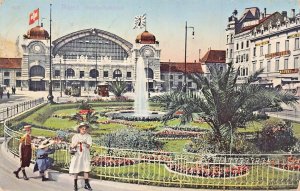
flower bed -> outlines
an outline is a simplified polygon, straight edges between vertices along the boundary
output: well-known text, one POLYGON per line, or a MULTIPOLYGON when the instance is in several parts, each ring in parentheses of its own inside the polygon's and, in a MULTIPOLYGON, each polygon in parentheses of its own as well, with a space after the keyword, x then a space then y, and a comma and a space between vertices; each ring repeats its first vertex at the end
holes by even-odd
POLYGON ((176 172, 185 174, 190 175, 204 177, 220 178, 229 177, 235 177, 240 176, 245 174, 249 171, 249 167, 245 166, 246 165, 237 166, 221 165, 193 165, 189 166, 171 163, 168 163, 167 166, 169 169, 176 172))
POLYGON ((92 166, 112 167, 119 166, 132 165, 136 163, 136 161, 129 159, 124 158, 110 157, 96 156, 92 158, 91 163, 92 166))
POLYGON ((286 170, 293 171, 300 171, 300 159, 291 156, 287 158, 288 159, 277 163, 273 160, 271 160, 271 166, 286 170))
POLYGON ((199 135, 203 133, 199 132, 187 131, 185 131, 169 129, 167 129, 156 133, 156 136, 160 138, 190 138, 199 136, 199 135))

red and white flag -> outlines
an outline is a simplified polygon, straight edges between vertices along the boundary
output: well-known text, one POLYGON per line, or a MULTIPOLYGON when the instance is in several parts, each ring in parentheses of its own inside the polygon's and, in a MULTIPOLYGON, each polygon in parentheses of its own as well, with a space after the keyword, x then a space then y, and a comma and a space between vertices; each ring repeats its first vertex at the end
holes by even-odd
POLYGON ((39 20, 39 9, 37 9, 35 10, 29 14, 29 25, 33 24, 36 20, 39 20))

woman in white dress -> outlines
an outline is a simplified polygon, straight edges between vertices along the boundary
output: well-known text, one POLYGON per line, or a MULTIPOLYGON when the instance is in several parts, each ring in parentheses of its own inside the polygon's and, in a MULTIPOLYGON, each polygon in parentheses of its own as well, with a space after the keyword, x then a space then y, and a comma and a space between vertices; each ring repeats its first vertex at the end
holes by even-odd
POLYGON ((92 189, 89 183, 89 172, 91 171, 90 162, 90 148, 92 144, 92 139, 90 135, 87 132, 89 125, 85 123, 80 123, 80 124, 77 129, 78 133, 73 136, 72 139, 71 148, 76 150, 75 154, 72 157, 70 165, 69 172, 70 174, 74 174, 74 191, 78 191, 77 179, 78 181, 78 173, 83 172, 84 172, 85 185, 84 188, 89 190, 93 190, 92 189))

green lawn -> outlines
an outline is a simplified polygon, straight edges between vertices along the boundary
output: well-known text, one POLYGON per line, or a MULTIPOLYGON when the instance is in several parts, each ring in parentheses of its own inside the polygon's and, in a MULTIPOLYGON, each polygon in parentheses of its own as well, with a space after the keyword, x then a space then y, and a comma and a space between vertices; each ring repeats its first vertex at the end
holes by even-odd
POLYGON ((192 141, 189 139, 176 140, 168 139, 164 139, 166 140, 161 140, 164 144, 163 149, 164 151, 173 152, 183 152, 185 145, 189 143, 190 142, 192 141))

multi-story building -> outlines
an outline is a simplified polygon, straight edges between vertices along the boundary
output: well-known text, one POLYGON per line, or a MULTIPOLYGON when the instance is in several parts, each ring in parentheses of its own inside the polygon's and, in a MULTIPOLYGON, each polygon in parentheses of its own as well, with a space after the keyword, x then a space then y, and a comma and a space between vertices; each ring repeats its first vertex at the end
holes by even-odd
POLYGON ((233 62, 235 67, 240 67, 239 76, 239 81, 243 82, 245 76, 248 76, 263 67, 264 71, 260 77, 261 79, 259 83, 272 86, 281 86, 287 88, 287 84, 291 87, 296 87, 300 80, 299 69, 300 45, 299 47, 300 27, 300 15, 295 13, 293 8, 289 17, 286 11, 285 11, 268 14, 265 8, 263 14, 256 6, 251 8, 246 8, 239 20, 237 17, 237 11, 234 11, 232 16, 229 17, 226 32, 227 38, 226 51, 226 63, 233 62))
POLYGON ((22 59, 20 58, 0 58, 0 83, 1 85, 5 85, 11 87, 21 87, 21 63, 22 59))
POLYGON ((187 88, 192 91, 196 89, 197 87, 195 83, 193 81, 188 75, 194 73, 203 74, 202 68, 201 66, 201 62, 193 62, 195 63, 190 62, 186 63, 186 71, 185 68, 185 63, 181 62, 161 62, 161 68, 160 66, 161 72, 161 79, 163 82, 161 90, 164 91, 170 91, 184 86, 185 82, 185 71, 187 75, 186 79, 187 87, 187 88))
POLYGON ((225 64, 225 56, 226 52, 223 50, 208 50, 204 56, 202 57, 201 61, 204 75, 210 79, 210 73, 209 68, 211 67, 215 67, 219 69, 219 70, 223 70, 227 69, 227 64, 225 64))

